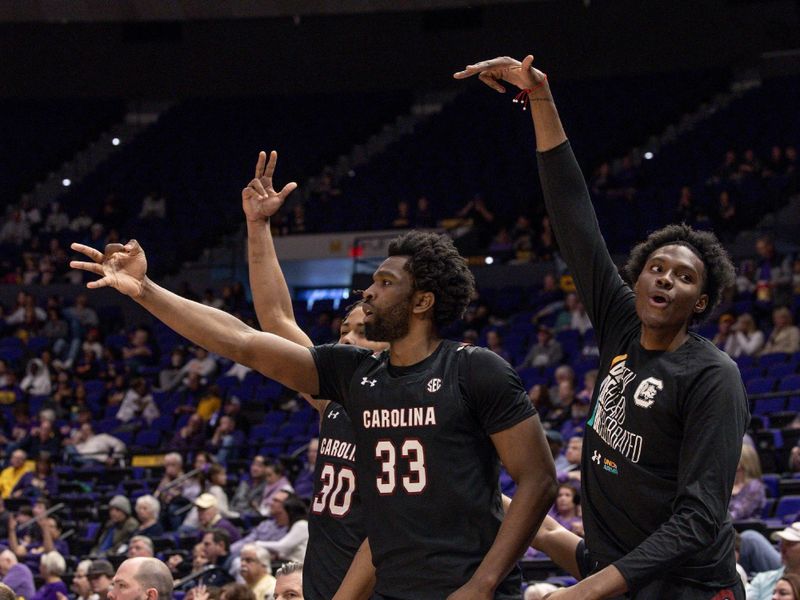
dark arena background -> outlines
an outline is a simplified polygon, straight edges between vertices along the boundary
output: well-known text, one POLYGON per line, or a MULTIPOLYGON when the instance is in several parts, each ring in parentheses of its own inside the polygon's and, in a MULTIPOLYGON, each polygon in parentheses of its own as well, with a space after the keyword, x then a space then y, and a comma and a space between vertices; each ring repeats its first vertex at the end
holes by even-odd
MULTIPOLYGON (((344 311, 367 286, 392 237, 414 227, 447 232, 468 261, 479 288, 464 317, 441 334, 492 349, 516 368, 547 430, 561 482, 573 482, 580 458, 569 441, 582 436, 598 363, 597 344, 544 211, 529 112, 474 80, 455 81, 451 74, 482 58, 532 55, 548 78, 570 141, 581 164, 609 250, 620 266, 634 244, 662 225, 679 221, 717 234, 734 261, 738 276, 714 316, 696 330, 735 358, 747 390, 752 416, 746 440, 755 450, 751 476, 761 493, 753 504, 730 506, 736 529, 769 535, 800 519, 800 333, 793 324, 800 316, 800 2, 785 0, 708 0, 661 2, 622 0, 486 0, 217 2, 145 0, 125 2, 0 2, 0 456, 0 540, 42 587, 40 556, 56 549, 65 567, 46 561, 75 597, 87 598, 86 569, 95 582, 112 573, 135 545, 130 536, 145 530, 155 556, 166 561, 179 585, 174 595, 188 594, 218 556, 202 548, 204 502, 212 503, 238 536, 269 529, 269 495, 289 486, 310 503, 320 417, 300 396, 260 374, 193 345, 112 289, 86 290, 93 275, 69 269, 72 241, 95 247, 136 238, 147 253, 150 278, 180 295, 225 310, 258 329, 249 281, 241 190, 250 182, 259 150, 280 152, 275 185, 300 184, 270 223, 296 320, 316 345, 337 341, 344 311), (264 497, 246 498, 267 470, 264 497)), ((540 598, 540 582, 566 587, 575 582, 543 553, 530 549, 520 563, 529 598, 540 598)), ((581 535, 579 506, 550 512, 581 535)), ((513 498, 515 482, 502 470, 499 485, 513 498)), ((0 576, 19 572, 0 559, 0 576)), ((273 569, 292 556, 272 553, 273 569)))

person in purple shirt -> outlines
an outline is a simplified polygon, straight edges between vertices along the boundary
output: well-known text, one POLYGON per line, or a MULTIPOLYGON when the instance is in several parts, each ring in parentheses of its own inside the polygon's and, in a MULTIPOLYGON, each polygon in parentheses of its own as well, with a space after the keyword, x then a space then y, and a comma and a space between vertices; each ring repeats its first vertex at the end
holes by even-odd
POLYGON ((748 445, 743 445, 740 460, 738 464, 730 501, 728 509, 731 519, 736 520, 759 518, 766 501, 765 486, 761 478, 761 469, 759 457, 755 449, 748 445))
POLYGON ((35 590, 32 572, 26 565, 19 563, 15 554, 10 549, 5 549, 0 554, 0 575, 2 575, 2 582, 13 590, 17 597, 31 598, 35 595, 35 590))
POLYGON ((44 583, 29 600, 58 600, 58 594, 67 595, 68 591, 67 587, 61 578, 66 569, 66 563, 64 557, 59 553, 55 551, 51 551, 42 555, 40 561, 40 574, 44 583))

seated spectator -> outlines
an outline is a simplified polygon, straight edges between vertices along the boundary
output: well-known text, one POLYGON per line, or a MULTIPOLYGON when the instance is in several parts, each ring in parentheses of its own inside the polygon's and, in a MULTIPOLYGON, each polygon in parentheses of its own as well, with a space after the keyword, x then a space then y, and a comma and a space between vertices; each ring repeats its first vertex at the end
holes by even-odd
POLYGON ((578 330, 582 336, 588 329, 593 327, 582 303, 575 292, 570 292, 565 297, 563 310, 558 313, 554 327, 554 331, 573 330, 578 330))
POLYGON ((303 562, 290 562, 283 565, 276 573, 276 581, 274 595, 274 600, 303 600, 303 562))
POLYGON ((130 333, 128 342, 122 349, 122 357, 126 367, 132 374, 139 374, 144 367, 151 366, 154 361, 154 353, 149 341, 149 334, 148 330, 142 327, 138 327, 130 333))
POLYGON ((131 381, 130 388, 126 391, 116 415, 117 419, 124 423, 128 423, 136 419, 143 418, 149 427, 153 420, 160 416, 160 412, 148 388, 148 383, 144 378, 136 377, 131 381))
POLYGON ((198 526, 203 530, 207 532, 213 530, 221 530, 225 532, 229 543, 234 543, 240 540, 241 536, 240 530, 227 519, 222 517, 218 505, 217 497, 207 492, 200 495, 194 502, 196 512, 191 520, 189 516, 184 522, 184 526, 195 527, 192 522, 195 518, 198 526))
POLYGON ((32 466, 27 461, 27 454, 24 450, 18 449, 12 452, 8 467, 0 471, 0 496, 4 499, 9 498, 15 487, 24 475, 32 470, 32 466))
POLYGON ((242 547, 240 555, 240 575, 254 595, 256 600, 267 600, 271 598, 275 588, 275 579, 272 575, 271 561, 269 552, 255 544, 249 543, 242 547))
POLYGON ((18 598, 29 599, 35 595, 35 589, 33 575, 29 567, 18 562, 16 555, 11 550, 7 549, 0 552, 0 576, 2 576, 2 583, 11 588, 18 598))
POLYGON ((747 445, 743 445, 729 504, 729 513, 732 520, 737 520, 759 518, 764 505, 766 501, 765 486, 761 479, 762 473, 759 458, 756 450, 747 445))
MULTIPOLYGON (((561 424, 560 431, 564 439, 570 439, 577 436, 582 437, 585 432, 587 419, 590 407, 590 400, 586 400, 575 395, 573 389, 572 393, 573 399, 569 407, 569 411, 567 419, 561 424)), ((570 385, 565 383, 564 385, 570 385)))
POLYGON ((166 200, 164 196, 155 192, 151 192, 143 198, 139 216, 139 220, 163 220, 166 216, 166 200))
POLYGON ((67 542, 61 539, 61 528, 57 519, 53 516, 44 516, 44 511, 35 517, 35 522, 18 523, 17 519, 13 517, 9 518, 9 531, 8 541, 9 547, 18 558, 36 558, 48 552, 55 550, 63 556, 69 556, 69 548, 67 542))
POLYGON ((785 307, 778 307, 773 310, 773 329, 768 338, 764 346, 759 353, 759 355, 764 355, 776 353, 794 353, 800 351, 800 329, 793 324, 793 318, 789 309, 785 307))
POLYGON ((130 540, 128 547, 127 558, 148 557, 154 557, 154 548, 153 541, 148 537, 144 535, 134 535, 130 540))
MULTIPOLYGON (((230 583, 223 586, 220 591, 219 600, 255 600, 255 595, 246 584, 236 583, 230 583)), ((195 600, 200 600, 199 598, 195 598, 195 600)))
POLYGON ((86 559, 79 562, 73 574, 72 582, 70 588, 74 595, 76 600, 90 600, 90 596, 92 596, 91 585, 87 576, 88 570, 92 562, 91 560, 86 559))
POLYGON ((183 367, 183 385, 188 385, 188 381, 189 375, 194 374, 198 375, 202 385, 206 385, 209 379, 217 371, 217 364, 215 359, 206 349, 196 345, 192 350, 194 357, 189 360, 183 367))
POLYGON ((125 456, 126 446, 121 440, 109 434, 103 433, 95 434, 91 422, 84 422, 71 439, 65 442, 65 450, 71 461, 78 465, 85 465, 93 462, 111 465, 118 463, 125 456))
POLYGON ((49 551, 41 556, 40 561, 40 574, 44 583, 30 600, 59 600, 59 595, 64 596, 68 593, 67 586, 60 577, 66 572, 66 562, 63 556, 59 553, 55 551, 49 551))
POLYGON ((778 581, 787 574, 800 575, 800 522, 791 525, 780 531, 773 534, 773 539, 780 542, 782 565, 776 569, 757 573, 750 581, 746 588, 747 600, 770 600, 773 596, 773 592, 778 581))
MULTIPOLYGON (((574 383, 570 380, 562 380, 558 385, 558 395, 552 407, 543 421, 546 428, 560 431, 564 435, 565 431, 575 425, 574 423, 567 427, 564 426, 570 418, 573 404, 575 403, 575 392, 574 383)), ((565 438, 569 439, 570 435, 565 438)))
POLYGON ((202 576, 196 581, 207 586, 215 586, 219 587, 233 581, 227 570, 226 565, 230 556, 230 540, 227 531, 220 529, 213 529, 204 533, 202 540, 203 549, 208 565, 202 576))
MULTIPOLYGON (((234 559, 239 557, 241 550, 245 544, 260 541, 268 541, 280 539, 286 535, 289 527, 278 524, 273 518, 269 518, 262 521, 244 537, 231 545, 231 554, 234 559)), ((272 496, 270 511, 279 510, 279 506, 289 497, 290 493, 285 491, 280 491, 272 496)))
POLYGON ((436 227, 436 219, 430 206, 429 200, 426 195, 422 195, 417 198, 416 207, 413 218, 414 228, 432 228, 436 227))
POLYGON ((580 502, 580 495, 578 489, 572 483, 564 483, 559 485, 555 503, 548 514, 564 527, 568 530, 582 537, 584 534, 580 502))
POLYGON ((726 353, 733 358, 737 358, 741 356, 752 356, 758 354, 764 344, 764 333, 757 328, 754 318, 748 313, 743 313, 738 317, 736 321, 731 327, 731 333, 727 338, 723 348, 726 353))
POLYGON ((170 354, 169 364, 159 372, 158 381, 158 389, 162 391, 169 391, 177 388, 180 383, 183 376, 182 370, 185 363, 185 352, 182 346, 176 346, 170 354))
POLYGON ((791 304, 791 264, 790 257, 778 253, 771 236, 765 235, 758 238, 755 245, 755 250, 759 257, 756 266, 755 276, 756 284, 756 303, 763 311, 778 306, 791 304))
POLYGON ((560 386, 562 382, 567 382, 571 384, 573 390, 577 389, 577 384, 574 369, 568 365, 561 365, 554 371, 554 385, 549 388, 550 399, 552 406, 557 407, 567 405, 571 401, 571 397, 565 398, 570 401, 566 402, 561 398, 563 394, 563 390, 560 386))
POLYGON ((20 383, 20 389, 26 394, 36 396, 45 396, 50 394, 52 390, 52 378, 51 373, 40 358, 34 358, 28 361, 25 375, 20 383))
POLYGON ((213 453, 215 461, 224 465, 231 461, 239 458, 241 448, 245 445, 245 437, 243 432, 237 428, 236 420, 232 417, 227 415, 221 415, 213 434, 207 445, 207 450, 213 453))
POLYGON ((119 554, 122 547, 127 543, 140 524, 131 516, 132 512, 130 502, 125 496, 115 495, 109 503, 108 510, 109 518, 100 534, 98 541, 92 551, 93 555, 107 555, 111 556, 119 554))
POLYGON ((583 442, 583 438, 575 436, 568 441, 566 450, 564 455, 567 461, 567 466, 561 471, 557 472, 557 478, 559 482, 575 481, 580 482, 580 468, 583 442))
POLYGON ((176 452, 170 452, 164 456, 165 472, 154 493, 155 497, 160 500, 164 508, 164 513, 163 521, 168 530, 176 530, 181 524, 185 517, 184 508, 190 504, 200 494, 200 485, 184 476, 182 456, 176 452))
POLYGON ((87 295, 82 293, 75 297, 75 301, 73 306, 64 310, 64 316, 75 321, 82 331, 87 331, 91 328, 98 328, 100 323, 97 313, 89 304, 89 299, 87 295))
POLYGON ((139 525, 135 531, 133 536, 146 536, 149 538, 160 536, 164 534, 163 528, 159 520, 161 508, 159 501, 153 495, 147 494, 137 498, 135 502, 135 510, 139 525))
POLYGON ((289 528, 284 538, 273 541, 257 541, 255 544, 269 551, 277 560, 292 561, 299 561, 304 557, 308 541, 308 516, 306 504, 294 494, 290 494, 284 502, 275 506, 276 510, 273 517, 278 524, 289 528))
POLYGON ((31 459, 47 458, 57 458, 61 450, 61 436, 54 426, 53 414, 47 414, 46 417, 40 418, 39 424, 31 429, 25 437, 20 441, 19 446, 24 450, 31 459))
POLYGON ((281 491, 285 491, 293 493, 294 489, 288 480, 284 472, 284 466, 278 461, 271 461, 266 464, 265 473, 266 483, 261 503, 261 513, 265 516, 270 516, 272 496, 281 491))
POLYGON ((98 559, 92 561, 88 569, 87 574, 93 596, 90 600, 107 600, 109 591, 110 591, 114 574, 114 569, 109 561, 102 559, 98 559))
POLYGON ((410 208, 409 203, 404 200, 399 200, 396 207, 396 212, 389 224, 388 228, 395 229, 405 229, 411 227, 410 208))
POLYGON ((561 360, 563 356, 563 350, 560 343, 554 338, 552 330, 548 327, 544 325, 540 325, 538 329, 537 338, 537 343, 532 346, 521 364, 517 366, 517 370, 532 367, 546 368, 558 364, 561 360))
POLYGON ((318 456, 319 442, 319 438, 313 438, 309 441, 306 453, 306 459, 305 463, 295 479, 294 484, 295 493, 302 499, 307 500, 313 496, 314 478, 314 473, 318 456))
POLYGON ((505 360, 510 363, 512 359, 510 355, 503 345, 503 340, 501 334, 496 330, 489 330, 486 334, 486 347, 505 360))
POLYGON ((800 575, 789 573, 785 573, 778 581, 776 584, 773 595, 773 599, 788 600, 800 600, 800 575))
MULTIPOLYGON (((36 460, 34 470, 25 473, 15 486, 11 496, 17 498, 22 497, 32 499, 38 498, 39 496, 52 497, 58 494, 58 478, 53 472, 52 467, 52 463, 48 455, 42 454, 36 460)), ((43 421, 43 423, 49 423, 49 421, 43 421)), ((53 456, 57 456, 56 452, 53 456)))
POLYGON ((171 451, 186 452, 195 451, 201 449, 205 444, 205 424, 202 418, 196 414, 192 414, 185 425, 178 430, 167 444, 166 448, 171 451))
POLYGON ((242 477, 231 502, 231 509, 243 515, 258 515, 266 484, 266 459, 260 455, 256 455, 251 462, 249 472, 250 475, 249 480, 242 477))
POLYGON ((547 416, 552 408, 552 404, 548 387, 543 384, 535 384, 529 389, 528 396, 531 402, 539 414, 541 420, 544 420, 547 416))
POLYGON ((712 343, 720 349, 724 349, 729 340, 733 337, 732 327, 735 321, 735 317, 729 313, 725 313, 718 318, 717 332, 712 339, 712 343))

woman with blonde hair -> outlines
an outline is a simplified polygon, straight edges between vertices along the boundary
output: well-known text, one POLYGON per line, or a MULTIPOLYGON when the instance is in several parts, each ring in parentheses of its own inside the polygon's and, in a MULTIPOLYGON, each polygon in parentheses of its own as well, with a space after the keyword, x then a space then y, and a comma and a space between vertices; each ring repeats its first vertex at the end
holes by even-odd
POLYGON ((759 456, 751 445, 743 444, 740 459, 737 469, 729 505, 729 513, 732 520, 759 518, 766 501, 765 486, 761 478, 762 473, 759 456))
POLYGON ((723 350, 730 356, 734 358, 744 355, 751 356, 757 354, 764 344, 764 333, 757 328, 754 318, 748 313, 742 313, 731 327, 731 333, 726 339, 723 350))
POLYGON ((762 355, 778 353, 794 353, 800 351, 800 329, 793 324, 793 317, 791 311, 785 307, 779 307, 774 309, 772 315, 774 327, 765 345, 759 354, 762 355))

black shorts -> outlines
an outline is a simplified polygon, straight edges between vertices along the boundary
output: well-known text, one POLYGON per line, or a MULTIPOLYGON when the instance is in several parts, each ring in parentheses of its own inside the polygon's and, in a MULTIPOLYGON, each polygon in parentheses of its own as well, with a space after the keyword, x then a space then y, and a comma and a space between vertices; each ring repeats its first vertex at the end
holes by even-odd
MULTIPOLYGON (((737 577, 736 584, 726 589, 717 589, 670 578, 655 579, 637 590, 610 600, 658 600, 670 598, 685 600, 745 600, 745 591, 741 580, 737 577)), ((592 558, 584 540, 581 540, 576 548, 576 559, 582 579, 599 570, 600 566, 598 562, 592 558)))

